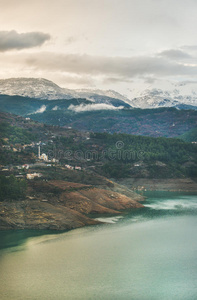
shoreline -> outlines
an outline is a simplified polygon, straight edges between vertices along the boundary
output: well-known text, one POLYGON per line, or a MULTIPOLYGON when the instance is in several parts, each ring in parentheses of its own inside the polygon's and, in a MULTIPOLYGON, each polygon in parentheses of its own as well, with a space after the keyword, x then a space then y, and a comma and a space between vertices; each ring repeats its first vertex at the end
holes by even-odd
MULTIPOLYGON (((131 209, 144 208, 143 202, 149 196, 145 193, 154 192, 184 193, 197 194, 197 183, 187 179, 167 179, 169 180, 127 178, 119 180, 112 188, 102 186, 98 187, 84 185, 75 183, 73 188, 69 190, 71 183, 63 181, 53 181, 45 183, 45 188, 51 192, 54 187, 59 188, 60 193, 58 196, 49 194, 47 192, 43 193, 43 189, 33 198, 28 195, 25 200, 9 201, 0 202, 0 231, 25 230, 38 230, 43 231, 54 230, 54 232, 65 232, 70 230, 87 226, 103 224, 100 220, 104 217, 117 217, 131 209), (195 188, 187 190, 186 185, 191 187, 191 183, 195 188), (182 182, 182 189, 174 188, 179 186, 182 182), (130 188, 132 183, 133 191, 130 188), (140 187, 139 183, 144 185, 140 187), (138 185, 140 189, 135 188, 138 185)), ((35 184, 36 191, 39 186, 39 182, 35 184)), ((40 186, 43 188, 43 184, 40 186)))
POLYGON ((184 192, 197 192, 197 178, 192 179, 190 178, 177 178, 161 179, 151 178, 153 179, 145 178, 136 178, 132 177, 134 178, 127 178, 116 180, 113 179, 115 182, 121 185, 133 190, 134 192, 145 191, 153 191, 184 192))
POLYGON ((119 192, 120 186, 116 187, 115 191, 110 189, 106 189, 74 183, 52 180, 54 181, 42 182, 34 182, 25 200, 5 201, 0 203, 0 230, 19 229, 53 230, 61 231, 74 229, 90 225, 96 225, 102 223, 90 217, 90 215, 103 214, 107 216, 114 215, 120 215, 124 210, 141 208, 144 206, 139 201, 143 201, 144 197, 138 194, 123 188, 119 192))

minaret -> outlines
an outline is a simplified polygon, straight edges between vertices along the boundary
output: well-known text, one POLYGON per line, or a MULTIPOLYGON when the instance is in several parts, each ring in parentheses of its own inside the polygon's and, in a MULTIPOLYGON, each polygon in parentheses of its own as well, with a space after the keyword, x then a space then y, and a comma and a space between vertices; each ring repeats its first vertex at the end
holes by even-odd
POLYGON ((38 147, 38 157, 40 160, 40 144, 38 147))

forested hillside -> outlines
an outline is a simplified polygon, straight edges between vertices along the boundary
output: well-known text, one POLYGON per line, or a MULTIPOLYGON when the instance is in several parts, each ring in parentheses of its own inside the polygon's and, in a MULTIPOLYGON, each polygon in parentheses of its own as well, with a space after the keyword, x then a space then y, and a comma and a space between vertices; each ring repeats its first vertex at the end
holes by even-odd
POLYGON ((135 109, 126 104, 122 101, 115 99, 110 101, 106 100, 106 104, 95 103, 86 99, 54 100, 41 100, 24 97, 0 95, 0 111, 16 114, 50 125, 55 125, 69 127, 79 130, 98 132, 119 133, 123 133, 156 137, 177 137, 197 127, 197 111, 193 110, 179 110, 175 108, 141 109, 135 109))
POLYGON ((49 159, 56 158, 62 166, 69 164, 73 166, 79 166, 85 170, 89 170, 110 177, 153 177, 160 178, 195 177, 197 168, 197 144, 185 142, 181 139, 167 138, 162 137, 158 138, 139 136, 117 133, 112 134, 106 133, 100 133, 80 132, 72 129, 68 129, 57 126, 53 126, 45 125, 12 115, 1 114, 1 118, 3 122, 1 125, 2 130, 0 138, 1 146, 1 164, 31 163, 36 161, 38 152, 38 143, 41 147, 41 152, 48 154, 49 159), (11 121, 9 122, 9 115, 11 121))

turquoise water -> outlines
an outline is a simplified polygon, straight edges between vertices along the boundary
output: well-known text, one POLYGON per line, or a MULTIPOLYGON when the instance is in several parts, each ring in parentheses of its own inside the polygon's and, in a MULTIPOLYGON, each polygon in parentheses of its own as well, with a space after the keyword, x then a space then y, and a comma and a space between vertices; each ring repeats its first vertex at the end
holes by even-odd
POLYGON ((98 299, 107 300, 131 300, 158 300, 162 299, 197 300, 197 195, 187 195, 158 193, 150 194, 145 204, 146 208, 133 211, 118 217, 101 218, 109 223, 103 225, 83 228, 64 233, 39 236, 39 231, 0 233, 0 300, 7 300, 65 300, 75 299, 80 300, 98 299))

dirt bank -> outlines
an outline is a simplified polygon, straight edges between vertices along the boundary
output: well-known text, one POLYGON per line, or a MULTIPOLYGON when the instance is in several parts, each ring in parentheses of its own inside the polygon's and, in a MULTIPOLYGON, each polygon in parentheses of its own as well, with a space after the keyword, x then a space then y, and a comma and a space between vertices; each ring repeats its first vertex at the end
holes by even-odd
MULTIPOLYGON (((28 192, 26 199, 14 201, 9 200, 0 202, 0 230, 19 229, 40 229, 63 230, 68 230, 88 225, 94 225, 100 223, 90 218, 86 214, 120 214, 124 209, 139 208, 144 206, 136 200, 143 200, 143 197, 137 195, 131 191, 132 198, 123 194, 115 192, 116 191, 98 188, 91 185, 87 185, 57 180, 45 182, 47 181, 36 181, 29 183, 28 192)), ((129 191, 125 189, 127 193, 129 191)))

